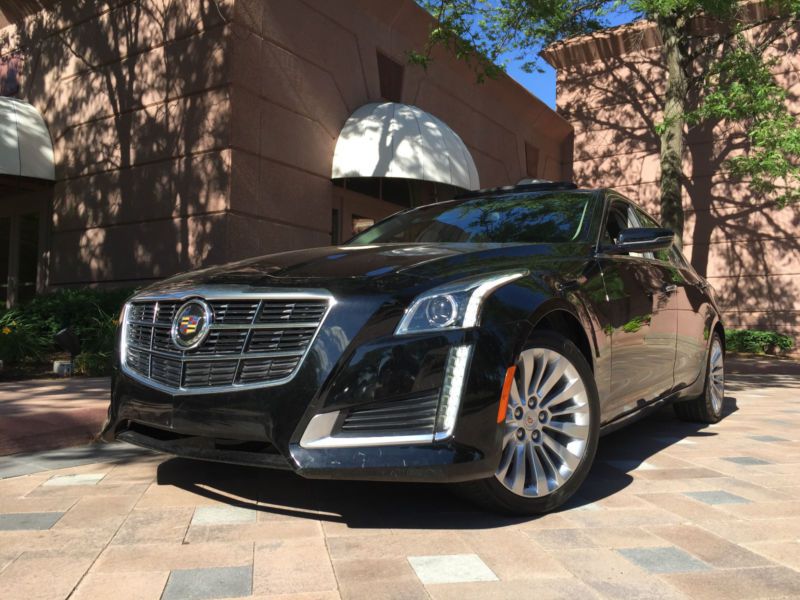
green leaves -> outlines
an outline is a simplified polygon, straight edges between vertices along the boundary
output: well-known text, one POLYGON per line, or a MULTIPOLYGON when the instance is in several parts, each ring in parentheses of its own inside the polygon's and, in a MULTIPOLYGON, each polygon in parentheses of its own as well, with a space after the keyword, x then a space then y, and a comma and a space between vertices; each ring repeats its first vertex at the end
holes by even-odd
POLYGON ((0 358, 7 365, 15 365, 25 360, 35 361, 40 359, 48 349, 49 341, 41 335, 35 325, 23 314, 16 310, 9 310, 0 317, 0 358))
POLYGON ((425 48, 412 56, 414 64, 428 64, 434 47, 445 46, 457 57, 469 63, 474 69, 479 80, 496 76, 503 71, 510 60, 520 63, 528 71, 536 70, 540 60, 539 53, 549 44, 564 38, 602 29, 607 23, 605 17, 625 4, 616 0, 590 0, 583 2, 576 0, 418 0, 436 19, 425 48))
POLYGON ((69 327, 74 331, 81 343, 81 351, 109 356, 113 351, 114 336, 117 324, 116 318, 124 301, 132 291, 128 289, 102 290, 90 288, 66 288, 52 293, 39 295, 23 306, 0 313, 0 358, 10 364, 27 361, 36 362, 57 350, 53 336, 62 328, 69 327))
MULTIPOLYGON (((663 122, 654 125, 654 133, 663 139, 668 131, 684 131, 683 123, 693 126, 723 122, 742 131, 747 144, 744 154, 730 157, 722 166, 731 177, 746 181, 754 195, 783 205, 800 200, 800 127, 786 107, 786 92, 777 84, 770 70, 773 64, 764 60, 763 52, 779 37, 770 33, 784 23, 800 18, 800 0, 765 0, 767 11, 760 11, 757 23, 747 5, 735 0, 418 0, 436 19, 425 50, 409 54, 410 63, 429 65, 433 48, 439 45, 449 48, 455 56, 471 65, 479 81, 502 72, 509 61, 514 61, 528 71, 539 69, 541 51, 550 44, 578 35, 591 33, 607 26, 609 15, 622 11, 669 26, 680 55, 680 69, 672 69, 667 84, 672 93, 672 111, 663 122), (691 19, 704 15, 708 29, 701 38, 691 19)), ((665 163, 662 168, 663 180, 673 179, 679 192, 679 173, 673 173, 665 163)), ((683 147, 679 133, 672 143, 683 147)), ((676 210, 681 211, 678 193, 676 210)), ((670 200, 662 195, 662 205, 670 200)))
POLYGON ((726 348, 729 352, 764 353, 776 353, 776 351, 789 351, 794 345, 794 341, 791 337, 772 331, 748 330, 725 330, 725 337, 726 348))
POLYGON ((410 50, 405 52, 406 59, 408 63, 423 67, 423 69, 427 69, 431 61, 431 57, 427 54, 413 50, 410 50))
POLYGON ((701 100, 697 108, 686 116, 688 123, 693 126, 703 122, 723 122, 740 125, 748 141, 743 155, 735 156, 725 161, 724 168, 735 178, 748 181, 751 191, 764 198, 775 201, 781 206, 800 200, 800 128, 795 117, 788 111, 786 91, 776 82, 770 70, 776 66, 776 60, 764 61, 763 48, 754 44, 740 31, 723 49, 722 56, 707 69, 700 94, 701 100))

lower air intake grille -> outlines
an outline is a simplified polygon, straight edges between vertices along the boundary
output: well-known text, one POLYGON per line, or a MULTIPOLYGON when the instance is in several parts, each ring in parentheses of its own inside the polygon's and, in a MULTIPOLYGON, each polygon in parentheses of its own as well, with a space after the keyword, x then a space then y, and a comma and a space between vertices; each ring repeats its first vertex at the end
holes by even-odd
POLYGON ((435 427, 439 398, 439 390, 435 389, 400 399, 395 399, 379 403, 372 403, 362 408, 358 407, 350 410, 340 426, 340 433, 345 434, 356 434, 360 436, 377 435, 400 432, 404 434, 433 434, 435 427))

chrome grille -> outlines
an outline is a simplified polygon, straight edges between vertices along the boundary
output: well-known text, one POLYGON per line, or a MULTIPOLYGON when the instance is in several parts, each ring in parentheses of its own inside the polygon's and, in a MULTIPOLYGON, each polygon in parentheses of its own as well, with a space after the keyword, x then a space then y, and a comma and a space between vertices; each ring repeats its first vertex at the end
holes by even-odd
POLYGON ((327 307, 319 303, 299 303, 289 304, 281 302, 269 301, 265 301, 261 309, 258 320, 259 323, 280 323, 284 322, 293 323, 308 321, 309 322, 317 321, 322 318, 327 307))
POLYGON ((248 350, 252 352, 264 352, 305 348, 315 333, 308 328, 296 328, 298 329, 278 330, 257 330, 253 332, 248 345, 248 350))
POLYGON ((208 335, 198 347, 190 350, 181 350, 172 342, 171 331, 174 317, 186 300, 135 300, 128 306, 125 327, 125 369, 142 379, 175 392, 217 391, 226 388, 265 385, 284 382, 294 375, 308 350, 329 308, 330 299, 325 297, 301 298, 266 298, 207 300, 214 316, 208 335))
POLYGON ((257 301, 215 301, 209 303, 214 314, 214 318, 215 322, 234 324, 248 324, 252 323, 260 303, 257 301))
POLYGON ((199 387, 228 386, 235 376, 238 365, 238 360, 224 360, 226 361, 200 362, 190 362, 186 364, 184 371, 183 387, 190 388, 199 387))
POLYGON ((294 369, 297 360, 293 358, 279 358, 273 359, 267 358, 265 359, 250 359, 244 360, 239 376, 242 383, 247 383, 262 380, 266 378, 275 378, 279 379, 290 375, 294 369))

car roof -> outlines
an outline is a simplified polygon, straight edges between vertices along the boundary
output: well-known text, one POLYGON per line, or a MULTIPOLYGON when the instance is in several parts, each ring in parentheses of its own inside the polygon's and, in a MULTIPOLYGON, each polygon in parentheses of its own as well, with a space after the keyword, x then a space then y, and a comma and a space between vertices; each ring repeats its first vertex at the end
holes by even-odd
POLYGON ((598 191, 596 190, 579 189, 577 185, 573 182, 563 181, 558 182, 548 181, 537 181, 529 183, 523 183, 511 186, 505 186, 469 191, 459 194, 452 199, 456 200, 481 197, 487 197, 512 194, 516 193, 572 190, 584 192, 598 191))

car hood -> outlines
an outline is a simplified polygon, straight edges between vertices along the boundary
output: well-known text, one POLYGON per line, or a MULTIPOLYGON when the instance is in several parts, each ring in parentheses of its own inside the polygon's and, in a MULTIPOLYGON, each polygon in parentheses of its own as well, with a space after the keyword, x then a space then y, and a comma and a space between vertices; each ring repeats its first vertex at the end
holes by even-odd
POLYGON ((241 285, 260 286, 289 285, 293 286, 310 285, 322 287, 348 282, 364 285, 370 282, 380 282, 383 288, 392 278, 438 280, 521 267, 530 268, 538 264, 543 268, 552 267, 554 259, 578 257, 578 249, 571 244, 385 244, 369 246, 344 246, 315 248, 268 255, 179 275, 153 286, 155 288, 180 288, 190 285, 241 285))

